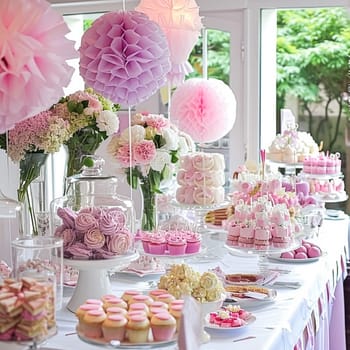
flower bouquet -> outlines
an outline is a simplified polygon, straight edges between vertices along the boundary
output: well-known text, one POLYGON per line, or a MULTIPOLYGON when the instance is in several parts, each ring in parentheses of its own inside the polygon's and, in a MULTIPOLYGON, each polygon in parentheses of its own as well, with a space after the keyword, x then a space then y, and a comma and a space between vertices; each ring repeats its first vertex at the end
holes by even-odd
POLYGON ((17 194, 18 200, 27 205, 33 235, 38 235, 38 229, 31 196, 30 186, 34 180, 39 177, 41 169, 47 158, 48 154, 58 151, 62 144, 68 140, 70 136, 69 129, 69 123, 61 117, 53 113, 53 110, 49 110, 40 113, 19 123, 15 124, 14 128, 5 133, 0 135, 0 148, 5 149, 13 162, 19 163, 20 173, 20 179, 17 194))
POLYGON ((78 91, 63 98, 56 104, 51 109, 53 113, 61 117, 68 122, 68 130, 71 136, 69 139, 64 142, 68 150, 68 157, 66 175, 68 177, 79 173, 82 167, 83 156, 94 154, 101 142, 111 135, 118 131, 119 127, 119 120, 116 113, 119 109, 119 105, 114 103, 89 88, 83 91, 78 91))
POLYGON ((143 208, 142 229, 146 231, 152 231, 156 226, 156 194, 162 193, 161 186, 165 181, 172 178, 174 170, 174 165, 178 162, 180 154, 186 153, 193 148, 193 143, 189 136, 181 132, 166 118, 162 115, 137 113, 132 118, 130 127, 123 130, 120 134, 114 135, 108 145, 108 151, 126 174, 128 184, 135 190, 140 184, 143 196, 143 208))

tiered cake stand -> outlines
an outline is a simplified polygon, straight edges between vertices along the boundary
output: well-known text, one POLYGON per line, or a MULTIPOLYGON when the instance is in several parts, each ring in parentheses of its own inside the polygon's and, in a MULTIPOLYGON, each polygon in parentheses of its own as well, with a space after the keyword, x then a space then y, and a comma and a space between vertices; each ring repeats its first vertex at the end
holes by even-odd
POLYGON ((73 312, 89 298, 99 298, 106 294, 110 294, 112 291, 109 275, 109 270, 114 267, 126 264, 138 258, 139 253, 136 251, 126 255, 122 255, 112 259, 96 260, 80 260, 64 259, 64 264, 73 267, 79 271, 79 275, 77 283, 72 296, 67 305, 68 310, 73 312))

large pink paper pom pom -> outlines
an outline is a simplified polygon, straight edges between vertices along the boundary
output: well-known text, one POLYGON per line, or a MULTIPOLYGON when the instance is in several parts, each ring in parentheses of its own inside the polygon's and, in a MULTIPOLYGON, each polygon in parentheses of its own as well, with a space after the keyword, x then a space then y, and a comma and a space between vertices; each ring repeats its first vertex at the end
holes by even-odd
POLYGON ((145 13, 152 20, 159 24, 166 35, 170 51, 171 70, 168 75, 168 80, 175 86, 182 84, 186 75, 193 71, 192 67, 188 61, 189 56, 198 39, 202 27, 201 18, 199 14, 199 8, 194 0, 174 0, 170 1, 158 0, 141 0, 135 10, 145 13))
POLYGON ((64 95, 63 87, 68 85, 74 70, 65 61, 79 56, 74 48, 74 42, 69 40, 65 36, 69 30, 62 17, 52 9, 50 4, 44 0, 0 0, 0 133, 12 128, 14 124, 34 115, 50 107, 64 95))
POLYGON ((236 99, 234 94, 230 87, 218 79, 209 79, 193 78, 185 81, 183 85, 179 86, 175 91, 172 97, 170 112, 172 122, 177 125, 179 129, 189 134, 195 142, 212 142, 217 140, 226 135, 233 127, 236 117, 236 99))
POLYGON ((129 106, 142 102, 154 94, 166 81, 166 76, 170 69, 169 50, 165 36, 158 24, 152 21, 144 14, 134 11, 119 11, 108 13, 98 18, 88 30, 83 35, 80 50, 80 72, 87 85, 116 103, 123 104, 129 106))

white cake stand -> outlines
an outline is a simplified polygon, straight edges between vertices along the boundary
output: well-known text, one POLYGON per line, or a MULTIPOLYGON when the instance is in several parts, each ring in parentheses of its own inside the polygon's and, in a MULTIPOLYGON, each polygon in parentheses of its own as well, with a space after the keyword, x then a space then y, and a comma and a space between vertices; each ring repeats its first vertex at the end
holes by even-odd
POLYGON ((73 312, 88 299, 95 298, 99 299, 104 295, 112 293, 112 290, 108 270, 119 265, 126 264, 138 258, 140 254, 136 251, 126 255, 122 255, 111 259, 95 260, 80 260, 64 259, 64 264, 76 268, 79 272, 77 283, 72 296, 67 305, 67 309, 73 312))

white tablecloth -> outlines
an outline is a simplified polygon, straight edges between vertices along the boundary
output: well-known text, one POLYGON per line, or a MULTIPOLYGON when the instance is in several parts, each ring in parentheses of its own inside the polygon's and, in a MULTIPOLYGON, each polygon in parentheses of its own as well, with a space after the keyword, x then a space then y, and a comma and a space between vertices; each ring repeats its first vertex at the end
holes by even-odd
MULTIPOLYGON (((317 262, 288 264, 270 260, 264 261, 269 268, 287 270, 291 272, 279 274, 278 281, 301 282, 301 287, 297 289, 285 288, 278 288, 275 302, 251 309, 257 320, 243 329, 232 331, 209 331, 211 338, 210 342, 201 345, 200 350, 234 349, 257 350, 292 350, 296 349, 339 350, 346 350, 345 341, 345 331, 343 287, 342 283, 346 273, 346 264, 348 244, 348 218, 336 221, 325 220, 318 237, 313 239, 323 250, 323 255, 317 262), (234 341, 249 336, 253 338, 235 342, 234 341)), ((92 350, 98 347, 82 342, 75 333, 76 320, 73 314, 64 307, 57 314, 58 334, 47 341, 46 346, 63 350, 92 350)), ((256 272, 258 268, 259 258, 255 256, 235 255, 224 251, 222 258, 215 262, 205 263, 192 263, 193 267, 200 272, 219 266, 226 272, 256 272)), ((112 281, 113 292, 119 295, 126 289, 149 290, 152 284, 150 278, 142 279, 137 277, 127 278, 118 275, 112 281)), ((0 349, 26 349, 17 344, 0 343, 0 349)), ((68 301, 73 290, 65 287, 64 296, 64 305, 68 301)), ((175 349, 176 345, 168 348, 175 349)))

